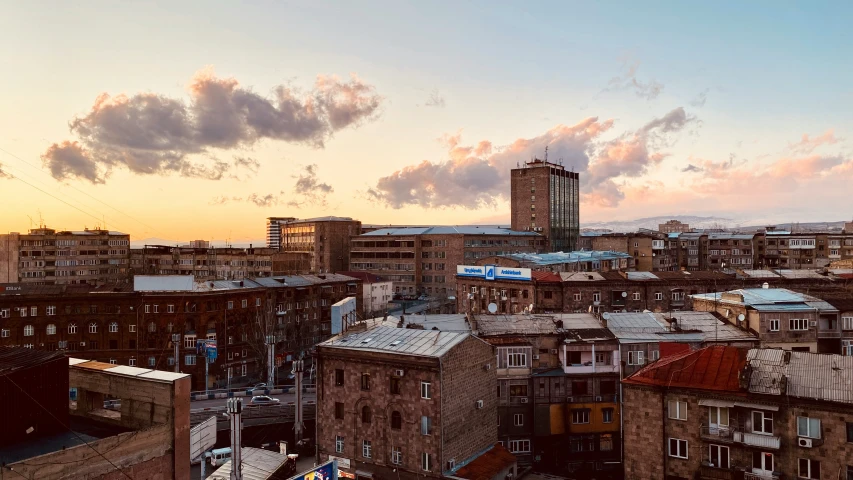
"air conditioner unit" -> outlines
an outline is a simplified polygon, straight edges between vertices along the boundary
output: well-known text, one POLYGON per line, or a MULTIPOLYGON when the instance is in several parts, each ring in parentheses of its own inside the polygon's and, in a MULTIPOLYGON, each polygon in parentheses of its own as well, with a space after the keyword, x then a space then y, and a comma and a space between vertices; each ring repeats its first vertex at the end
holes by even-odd
POLYGON ((524 397, 520 399, 520 403, 524 404, 528 403, 528 398, 524 397))
POLYGON ((484 370, 489 371, 491 368, 491 364, 489 363, 490 364, 485 364, 484 366, 484 370))
POLYGON ((814 321, 814 320, 810 322, 810 326, 812 327, 816 327, 817 325, 817 321, 814 321))
POLYGON ((539 360, 540 356, 537 354, 535 355, 533 355, 533 360, 539 360))
POLYGON ((82 347, 85 347, 86 346, 86 342, 80 342, 80 344, 78 344, 82 347))
POLYGON ((813 444, 812 443, 812 439, 810 438, 802 438, 802 437, 798 439, 798 445, 801 447, 807 448, 811 448, 813 444))
POLYGON ((573 403, 574 401, 573 397, 567 397, 567 403, 573 403))
POLYGON ((509 298, 505 296, 502 296, 501 299, 503 301, 505 301, 509 298))
POLYGON ((595 398, 596 402, 601 402, 603 399, 603 397, 601 396, 596 396, 595 398))
POLYGON ((556 349, 551 349, 550 352, 552 354, 557 354, 558 352, 558 350, 556 349))
POLYGON ((447 470, 451 470, 455 468, 455 459, 449 459, 447 463, 447 470))
POLYGON ((398 370, 395 370, 395 376, 401 377, 404 376, 404 370, 400 369, 396 369, 398 370))
POLYGON ((484 406, 484 401, 482 400, 477 400, 476 404, 476 408, 478 409, 482 409, 484 406))

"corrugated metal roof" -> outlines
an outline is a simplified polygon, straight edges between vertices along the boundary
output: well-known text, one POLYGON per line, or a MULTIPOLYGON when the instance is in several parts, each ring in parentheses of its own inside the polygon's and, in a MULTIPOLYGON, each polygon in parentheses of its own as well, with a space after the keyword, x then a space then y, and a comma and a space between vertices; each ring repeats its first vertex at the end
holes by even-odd
MULTIPOLYGON (((475 315, 474 321, 480 334, 484 336, 509 335, 523 335, 527 336, 548 335, 569 331, 592 330, 600 330, 604 328, 601 324, 592 314, 547 314, 525 315, 521 314, 515 315, 483 315, 475 315), (562 327, 558 327, 557 321, 562 321, 562 327)), ((608 332, 608 337, 613 335, 608 332)))
POLYGON ((659 280, 659 278, 651 272, 639 271, 637 272, 626 272, 627 280, 659 280))
POLYGON ((384 326, 377 326, 366 331, 340 336, 321 343, 319 346, 323 348, 335 348, 353 350, 373 351, 431 357, 441 357, 463 341, 472 335, 459 332, 446 332, 435 330, 428 330, 397 328, 392 328, 384 326))
POLYGON ((0 376, 6 375, 13 372, 64 358, 63 352, 55 352, 30 349, 31 348, 5 346, 0 348, 0 376))
POLYGON ((643 329, 643 332, 649 332, 666 331, 665 326, 658 321, 654 314, 647 312, 620 312, 616 313, 605 313, 602 315, 607 321, 607 326, 612 330, 643 329))
POLYGON ((775 272, 771 270, 742 270, 743 275, 749 278, 780 278, 780 275, 775 272))
POLYGON ((178 373, 166 371, 118 365, 90 360, 72 358, 68 358, 70 368, 82 368, 92 370, 97 370, 116 375, 148 379, 148 380, 171 383, 177 380, 191 376, 188 374, 178 373))
POLYGON ((500 444, 495 444, 492 448, 456 470, 452 477, 470 480, 491 480, 498 474, 516 463, 516 457, 500 444))
MULTIPOLYGON (((242 476, 244 480, 266 480, 272 477, 275 472, 286 462, 287 457, 278 453, 266 450, 248 447, 243 447, 241 451, 242 463, 242 476)), ((217 469, 213 473, 209 478, 211 480, 226 480, 230 479, 231 459, 217 469)))
MULTIPOLYGON (((692 331, 699 331, 703 334, 705 341, 758 341, 758 338, 753 335, 749 332, 729 323, 724 322, 708 312, 681 311, 679 312, 672 312, 669 316, 676 319, 681 330, 692 331)), ((654 315, 663 317, 662 313, 654 315)))
POLYGON ((134 291, 193 291, 194 287, 194 277, 191 275, 158 275, 154 276, 140 275, 135 275, 133 279, 134 291))
POLYGON ((384 228, 360 235, 360 237, 385 236, 391 235, 404 236, 437 234, 453 234, 476 235, 507 235, 518 236, 541 237, 538 233, 525 231, 516 231, 505 228, 489 226, 432 226, 428 227, 400 227, 384 228))
POLYGON ((738 240, 750 240, 754 238, 756 234, 745 234, 723 233, 708 233, 708 240, 725 240, 729 239, 738 240))
MULTIPOLYGON (((467 321, 465 314, 407 314, 402 316, 404 320, 404 325, 414 324, 423 325, 425 330, 431 330, 436 327, 439 331, 462 332, 471 333, 471 328, 467 321)), ((398 316, 393 316, 389 315, 386 319, 377 319, 382 321, 381 325, 392 328, 396 328, 400 319, 398 316)))
POLYGON ((749 392, 776 395, 783 395, 840 403, 853 404, 853 357, 830 354, 818 354, 806 352, 795 352, 778 349, 751 349, 746 359, 751 370, 749 392))
POLYGON ((703 390, 735 392, 739 392, 739 374, 746 363, 746 350, 738 348, 718 345, 695 351, 679 353, 650 364, 622 381, 628 383, 662 386, 691 388, 703 390))
POLYGON ((602 281, 606 279, 598 272, 561 272, 560 275, 561 279, 565 282, 580 281, 602 281))
POLYGON ((739 289, 734 291, 690 295, 692 298, 710 301, 716 301, 721 304, 742 305, 761 311, 813 311, 817 309, 822 311, 833 312, 838 310, 827 302, 815 297, 786 289, 778 288, 754 288, 752 289, 739 289), (732 296, 739 296, 743 300, 735 300, 732 296))
POLYGON ((603 251, 574 251, 570 252, 560 252, 533 254, 534 253, 519 253, 504 255, 502 257, 543 266, 550 265, 571 264, 585 262, 608 261, 632 258, 629 254, 623 252, 603 251))
POLYGON ((780 270, 775 270, 781 277, 791 279, 820 279, 827 280, 827 277, 813 270, 801 270, 779 269, 780 270))

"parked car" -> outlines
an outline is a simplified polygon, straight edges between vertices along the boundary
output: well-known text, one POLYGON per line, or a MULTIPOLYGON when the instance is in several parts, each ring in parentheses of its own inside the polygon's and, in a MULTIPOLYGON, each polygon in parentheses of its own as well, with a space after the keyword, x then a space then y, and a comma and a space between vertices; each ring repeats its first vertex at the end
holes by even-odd
POLYGON ((281 403, 279 399, 270 397, 265 395, 256 396, 252 397, 250 404, 253 405, 273 405, 281 403))
POLYGON ((253 389, 266 389, 266 383, 259 383, 255 385, 254 385, 253 389))

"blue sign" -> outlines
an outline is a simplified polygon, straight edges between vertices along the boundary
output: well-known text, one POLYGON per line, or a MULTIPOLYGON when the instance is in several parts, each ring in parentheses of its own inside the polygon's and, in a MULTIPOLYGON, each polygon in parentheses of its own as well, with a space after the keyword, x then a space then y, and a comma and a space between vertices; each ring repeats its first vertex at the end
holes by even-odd
POLYGON ((338 470, 336 461, 331 461, 290 478, 289 480, 338 480, 338 470))
POLYGON ((475 266, 457 265, 457 276, 464 277, 482 278, 489 281, 500 280, 510 280, 529 281, 533 278, 531 269, 527 268, 500 267, 495 265, 475 266))

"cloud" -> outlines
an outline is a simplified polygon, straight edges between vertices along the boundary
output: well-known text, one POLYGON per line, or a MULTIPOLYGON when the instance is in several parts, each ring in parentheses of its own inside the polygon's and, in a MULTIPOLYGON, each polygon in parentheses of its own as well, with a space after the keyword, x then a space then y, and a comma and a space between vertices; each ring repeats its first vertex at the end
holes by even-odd
POLYGON ((702 172, 704 169, 695 165, 691 164, 687 164, 689 165, 681 170, 682 173, 702 172))
POLYGON ((260 162, 252 158, 248 157, 234 157, 233 164, 236 169, 243 168, 247 170, 253 174, 257 174, 260 168, 260 162))
POLYGON ((647 82, 643 82, 637 79, 636 74, 639 67, 639 61, 629 65, 623 65, 624 74, 614 77, 609 81, 608 86, 601 92, 611 92, 616 91, 631 90, 636 96, 650 101, 658 97, 664 88, 664 85, 654 80, 647 82))
POLYGON ((801 140, 796 143, 789 143, 788 148, 793 152, 803 154, 809 154, 818 148, 824 145, 831 145, 843 140, 843 138, 836 138, 834 134, 834 129, 830 129, 821 135, 812 138, 807 134, 803 134, 801 140))
POLYGON ((707 88, 702 91, 698 93, 694 99, 690 101, 690 105, 697 108, 700 108, 704 106, 707 100, 707 94, 709 93, 710 89, 707 88))
POLYGON ((317 164, 312 164, 304 167, 303 173, 293 176, 296 180, 294 187, 294 193, 302 197, 305 201, 301 203, 292 201, 293 206, 297 206, 305 203, 321 205, 327 205, 326 197, 334 191, 333 187, 326 183, 320 182, 317 177, 317 164))
POLYGON ((430 94, 425 104, 426 107, 438 107, 442 108, 445 107, 445 100, 443 96, 441 96, 438 90, 433 90, 430 94))
POLYGON ((56 179, 82 178, 93 183, 103 183, 114 168, 123 168, 135 174, 178 175, 220 180, 230 168, 257 168, 257 161, 241 158, 232 165, 216 161, 211 165, 193 163, 188 157, 219 149, 225 150, 251 147, 261 140, 268 139, 321 148, 337 132, 378 118, 383 100, 372 87, 353 75, 346 82, 335 76, 318 76, 312 89, 307 92, 285 85, 276 86, 270 96, 262 96, 240 85, 235 78, 217 78, 211 69, 203 69, 195 75, 189 85, 189 101, 151 93, 111 96, 105 93, 100 95, 89 113, 73 118, 69 124, 71 132, 79 140, 52 145, 41 158, 56 179))
POLYGON ((214 206, 219 206, 226 205, 230 203, 246 203, 253 204, 258 207, 269 207, 276 206, 283 203, 283 198, 284 192, 280 192, 277 194, 272 193, 264 194, 252 193, 245 197, 234 196, 230 197, 224 195, 214 196, 207 204, 214 206))
POLYGON ((489 141, 481 141, 474 146, 462 145, 460 133, 445 136, 442 140, 447 148, 447 159, 442 162, 423 161, 403 168, 387 176, 382 177, 366 191, 366 198, 396 209, 409 205, 431 208, 455 208, 476 209, 486 206, 492 206, 510 194, 510 170, 536 156, 542 157, 547 146, 549 161, 560 162, 568 169, 581 173, 582 192, 585 201, 611 206, 618 205, 622 198, 623 179, 642 175, 665 158, 667 154, 657 150, 667 147, 675 140, 671 137, 697 121, 680 107, 652 120, 636 131, 624 133, 610 140, 600 138, 614 127, 613 119, 601 121, 596 117, 589 117, 571 126, 559 125, 536 137, 517 139, 508 146, 497 148, 489 141))
POLYGON ((4 171, 2 162, 1 164, 0 162, 0 179, 9 179, 14 178, 12 175, 4 171))

